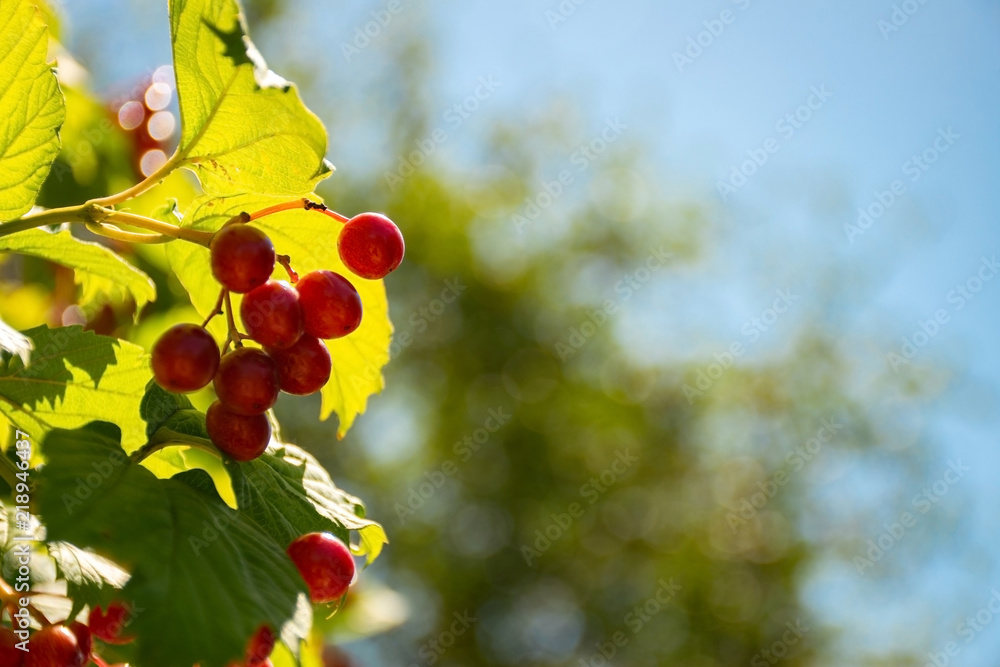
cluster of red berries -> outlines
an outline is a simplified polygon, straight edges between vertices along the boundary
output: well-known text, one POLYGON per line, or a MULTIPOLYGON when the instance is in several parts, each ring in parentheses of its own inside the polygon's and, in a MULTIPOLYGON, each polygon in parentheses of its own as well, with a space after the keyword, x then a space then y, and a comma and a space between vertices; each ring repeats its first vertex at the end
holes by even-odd
MULTIPOLYGON (((331 377, 332 361, 324 340, 344 337, 359 327, 362 317, 362 303, 356 288, 347 278, 329 270, 317 270, 298 278, 286 264, 294 285, 269 279, 279 259, 269 238, 260 230, 240 220, 221 229, 210 242, 212 273, 223 287, 220 304, 233 292, 245 295, 239 310, 246 334, 234 332, 233 312, 228 313, 234 350, 222 356, 216 342, 203 326, 182 323, 166 331, 152 348, 152 365, 155 381, 166 390, 181 393, 196 391, 212 382, 218 399, 207 410, 206 425, 209 436, 218 448, 238 461, 249 461, 264 452, 270 439, 270 425, 264 413, 275 404, 280 390, 293 395, 309 395, 321 389, 331 377), (263 348, 242 347, 244 339, 253 340, 263 348)), ((398 267, 404 255, 404 240, 398 228, 386 216, 365 212, 345 222, 337 240, 340 259, 354 274, 365 279, 380 279, 398 267)))
MULTIPOLYGON (((93 657, 93 638, 109 644, 121 645, 131 643, 135 638, 126 632, 131 616, 129 609, 119 602, 112 602, 105 611, 100 607, 92 608, 86 624, 78 621, 47 625, 31 635, 27 653, 16 646, 18 639, 11 629, 0 627, 0 667, 85 667, 93 657)), ((289 545, 286 552, 296 566, 308 588, 311 600, 316 603, 329 603, 337 600, 345 594, 353 581, 356 572, 354 560, 347 546, 339 539, 328 533, 309 533, 298 538, 289 545)), ((276 636, 270 627, 263 625, 248 640, 243 661, 230 664, 230 667, 273 667, 269 657, 276 645, 276 636)))
MULTIPOLYGON (((105 613, 100 606, 93 608, 90 612, 87 625, 78 621, 49 625, 31 634, 27 653, 16 647, 17 638, 11 630, 0 627, 0 664, 4 667, 85 667, 93 658, 95 663, 106 664, 97 660, 93 652, 93 638, 108 644, 124 645, 134 641, 134 637, 126 634, 125 630, 132 617, 126 606, 117 602, 112 602, 105 613)), ((261 626, 248 642, 243 662, 230 664, 230 667, 272 667, 269 657, 276 643, 275 634, 266 626, 261 626)))

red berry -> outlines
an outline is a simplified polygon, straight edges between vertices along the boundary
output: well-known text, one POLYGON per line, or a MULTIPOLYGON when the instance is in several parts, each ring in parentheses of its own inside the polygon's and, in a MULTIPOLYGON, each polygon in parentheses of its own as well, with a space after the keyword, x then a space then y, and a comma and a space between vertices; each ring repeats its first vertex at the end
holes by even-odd
POLYGON ((15 667, 21 667, 23 658, 27 654, 14 646, 20 641, 11 629, 0 627, 0 665, 15 667))
POLYGON ((353 579, 355 572, 355 562, 347 546, 339 539, 328 533, 309 533, 298 538, 290 544, 286 551, 298 570, 308 587, 311 600, 316 603, 327 603, 337 600, 345 594, 353 579))
POLYGON ((386 216, 375 213, 362 213, 350 219, 341 230, 338 240, 338 251, 341 259, 348 268, 360 277, 368 279, 381 279, 398 267, 403 259, 405 248, 403 236, 397 226, 386 216))
POLYGON ((203 328, 194 324, 178 324, 165 331, 153 346, 152 353, 152 366, 155 380, 160 387, 172 392, 183 393, 195 391, 206 386, 212 381, 220 362, 219 348, 212 336, 203 328))
POLYGON ((217 400, 209 408, 206 414, 206 429, 213 443, 222 451, 237 461, 250 461, 260 456, 267 448, 271 433, 270 423, 265 415, 245 416, 234 412, 217 400))
POLYGON ((28 653, 24 656, 23 663, 24 667, 83 667, 88 658, 81 649, 75 636, 71 630, 62 625, 50 625, 36 632, 30 637, 28 653))
POLYGON ((309 395, 321 389, 330 378, 332 367, 332 360, 328 349, 324 343, 314 336, 303 335, 296 344, 285 350, 268 350, 277 365, 280 389, 292 395, 309 395))
POLYGON ((296 285, 304 318, 305 333, 323 339, 332 339, 348 335, 359 326, 362 316, 362 304, 358 292, 348 280, 339 274, 326 270, 319 270, 307 274, 300 279, 296 285))
POLYGON ((260 230, 245 224, 234 224, 225 227, 215 234, 211 242, 210 247, 212 273, 223 286, 236 293, 246 293, 266 282, 274 269, 276 257, 273 245, 268 237, 260 230))
POLYGON ((285 349, 293 345, 303 334, 303 316, 297 291, 284 282, 276 281, 269 281, 246 294, 242 301, 240 309, 241 318, 248 333, 253 340, 269 348, 285 349))
POLYGON ((88 621, 91 633, 99 639, 109 644, 127 644, 134 640, 134 636, 126 636, 124 632, 126 627, 132 620, 130 611, 121 603, 113 602, 108 605, 106 613, 101 607, 95 607, 91 610, 88 621))
POLYGON ((245 667, 263 667, 270 662, 268 659, 274 648, 276 643, 276 638, 272 630, 267 626, 263 625, 256 632, 248 644, 246 652, 245 667))
POLYGON ((277 369, 274 362, 269 355, 260 349, 244 347, 236 349, 224 356, 220 363, 214 379, 214 387, 219 400, 232 411, 247 416, 262 414, 274 405, 279 391, 277 369))
POLYGON ((91 653, 93 644, 91 631, 88 626, 78 621, 74 621, 67 626, 76 638, 78 645, 85 656, 89 657, 91 653))

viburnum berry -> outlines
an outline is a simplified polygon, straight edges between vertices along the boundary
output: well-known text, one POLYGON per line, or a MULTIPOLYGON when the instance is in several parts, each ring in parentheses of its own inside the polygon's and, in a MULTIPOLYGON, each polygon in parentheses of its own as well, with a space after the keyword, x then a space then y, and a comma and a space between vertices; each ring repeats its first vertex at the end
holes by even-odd
POLYGON ((296 288, 299 293, 304 320, 305 333, 321 339, 333 339, 348 335, 359 327, 362 317, 362 305, 360 296, 352 283, 339 274, 328 270, 319 270, 308 273, 297 282, 296 288))
POLYGON ((124 604, 118 602, 113 602, 108 605, 106 612, 99 606, 92 608, 88 618, 88 623, 91 633, 99 639, 109 644, 126 644, 133 641, 135 637, 125 635, 125 629, 131 619, 131 614, 124 604))
POLYGON ((245 294, 240 307, 241 318, 249 336, 257 342, 266 347, 276 349, 285 349, 291 347, 301 336, 304 330, 303 316, 299 300, 299 293, 285 282, 279 281, 269 281, 245 294))
POLYGON ((346 593, 354 577, 356 566, 348 547, 340 539, 329 533, 308 533, 294 540, 285 550, 298 569, 309 590, 311 600, 315 603, 327 603, 337 600, 346 593))
POLYGON ((172 392, 181 393, 196 391, 206 386, 212 381, 220 362, 219 346, 206 330, 196 324, 178 324, 165 331, 154 345, 152 351, 152 367, 155 381, 162 388, 172 392))
POLYGON ((225 227, 215 234, 210 244, 210 255, 212 272, 215 277, 225 288, 237 293, 246 293, 266 282, 274 269, 276 258, 275 250, 269 238, 260 230, 245 224, 233 224, 225 227))
POLYGON ((260 349, 244 347, 236 349, 223 357, 214 378, 214 387, 219 400, 232 411, 247 416, 262 414, 273 406, 278 396, 279 385, 276 365, 270 356, 260 349))
POLYGON ((0 627, 0 665, 15 667, 20 667, 22 664, 22 660, 26 653, 15 647, 19 640, 11 629, 0 627))
POLYGON ((76 638, 79 647, 87 658, 91 655, 93 643, 91 631, 88 626, 78 621, 74 621, 67 626, 76 638))
POLYGON ((319 338, 304 334, 293 346, 284 350, 268 350, 277 366, 280 390, 293 395, 309 395, 321 389, 331 377, 332 361, 328 348, 319 338))
POLYGON ((247 646, 244 667, 263 667, 269 663, 269 656, 273 652, 276 642, 276 638, 274 633, 269 626, 263 625, 257 631, 251 638, 247 646))
POLYGON ((30 651, 24 656, 23 663, 24 667, 82 667, 89 658, 82 650, 74 633, 64 625, 50 625, 34 633, 29 639, 30 651))
POLYGON ((399 266, 404 256, 405 246, 403 237, 397 226, 386 216, 376 213, 362 213, 350 219, 342 228, 338 238, 338 250, 340 258, 349 269, 360 277, 372 280, 383 278, 399 266))
POLYGON ((206 416, 206 430, 213 443, 222 451, 237 461, 250 461, 260 456, 266 449, 270 440, 271 430, 270 424, 266 416, 262 414, 247 416, 236 413, 217 400, 208 409, 206 416))

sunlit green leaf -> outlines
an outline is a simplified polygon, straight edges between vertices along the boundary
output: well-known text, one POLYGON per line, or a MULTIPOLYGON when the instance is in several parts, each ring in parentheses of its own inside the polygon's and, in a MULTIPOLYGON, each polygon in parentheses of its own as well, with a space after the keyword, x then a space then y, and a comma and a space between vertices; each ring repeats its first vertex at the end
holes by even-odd
POLYGON ((139 415, 139 406, 150 372, 144 350, 130 343, 88 332, 78 326, 50 328, 43 326, 24 332, 36 348, 26 368, 20 358, 13 357, 0 366, 0 410, 15 426, 28 433, 37 443, 45 431, 55 428, 76 428, 96 419, 114 421, 122 428, 124 445, 131 451, 145 443, 144 424, 139 415))
POLYGON ((59 150, 59 129, 65 118, 64 101, 51 66, 47 61, 48 33, 41 14, 33 3, 22 0, 6 0, 0 4, 0 220, 10 220, 26 213, 30 210, 59 150))
POLYGON ((15 252, 42 258, 74 269, 75 280, 81 285, 80 305, 85 308, 93 304, 99 304, 111 299, 120 301, 129 296, 135 301, 137 313, 147 303, 156 299, 155 286, 150 278, 107 247, 75 238, 67 229, 54 233, 39 229, 30 229, 0 238, 0 252, 15 252))
POLYGON ((235 0, 171 0, 170 7, 174 60, 181 117, 181 137, 176 159, 197 173, 206 192, 220 195, 251 193, 278 195, 300 195, 312 191, 318 181, 327 176, 332 168, 325 160, 327 135, 319 119, 306 108, 293 86, 269 70, 247 35, 235 0))

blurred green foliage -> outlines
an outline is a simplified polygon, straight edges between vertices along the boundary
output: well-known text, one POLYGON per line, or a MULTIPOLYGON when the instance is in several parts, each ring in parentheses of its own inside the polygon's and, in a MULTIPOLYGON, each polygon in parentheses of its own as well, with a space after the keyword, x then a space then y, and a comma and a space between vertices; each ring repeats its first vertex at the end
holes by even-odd
MULTIPOLYGON (((406 261, 387 281, 396 333, 385 389, 342 443, 335 440, 336 423, 316 423, 317 398, 283 398, 276 409, 286 439, 308 448, 329 468, 338 484, 368 500, 370 517, 383 523, 392 541, 379 561, 361 576, 361 586, 344 613, 330 621, 328 638, 345 652, 328 664, 411 665, 601 665, 613 650, 615 665, 713 667, 727 665, 813 665, 837 638, 837 629, 822 625, 804 599, 804 585, 823 550, 853 554, 848 538, 819 543, 807 523, 813 470, 805 459, 800 472, 784 457, 814 439, 825 422, 841 424, 823 447, 845 452, 883 448, 895 435, 869 419, 868 400, 922 391, 881 379, 869 393, 857 391, 838 342, 820 326, 802 328, 782 353, 769 361, 729 367, 692 403, 682 390, 712 358, 665 366, 638 362, 615 335, 628 311, 651 303, 614 290, 616 282, 638 273, 655 251, 672 253, 662 273, 692 269, 712 253, 715 233, 708 205, 649 192, 647 205, 638 208, 627 174, 643 160, 638 141, 621 142, 532 225, 519 231, 512 221, 575 146, 564 103, 555 100, 548 115, 497 122, 482 143, 489 168, 465 172, 433 159, 392 188, 382 174, 398 167, 398 158, 367 174, 330 156, 340 170, 320 190, 327 202, 345 214, 381 209, 398 222, 407 240, 406 261), (762 493, 779 468, 788 478, 764 503, 740 514, 741 503, 762 493), (597 198, 583 196, 598 177, 611 184, 597 198), (615 311, 594 315, 608 298, 615 311), (592 292, 594 273, 607 281, 592 292)), ((367 115, 381 119, 394 155, 405 156, 432 131, 427 45, 416 31, 393 48, 378 82, 387 88, 367 101, 367 115)), ((114 305, 112 320, 90 320, 148 346, 156 330, 191 313, 158 250, 141 249, 137 262, 156 280, 160 299, 132 329, 127 305, 114 305)), ((62 172, 72 182, 44 191, 52 205, 113 190, 129 168, 116 139, 62 172)), ((258 33, 282 15, 279 3, 251 2, 248 12, 258 33)), ((335 135, 352 124, 334 109, 316 109, 335 135)), ((26 260, 17 275, 29 284, 42 279, 26 260)), ((903 656, 881 657, 867 664, 916 664, 903 656)), ((642 288, 663 289, 656 270, 642 288)), ((190 184, 177 182, 178 198, 190 198, 190 184)), ((669 326, 671 313, 660 312, 658 326, 669 326)), ((67 127, 67 133, 86 137, 86 128, 67 127)), ((316 92, 301 80, 306 101, 316 92)), ((59 319, 57 307, 38 316, 59 319)), ((25 325, 1 308, 0 317, 25 325)))

